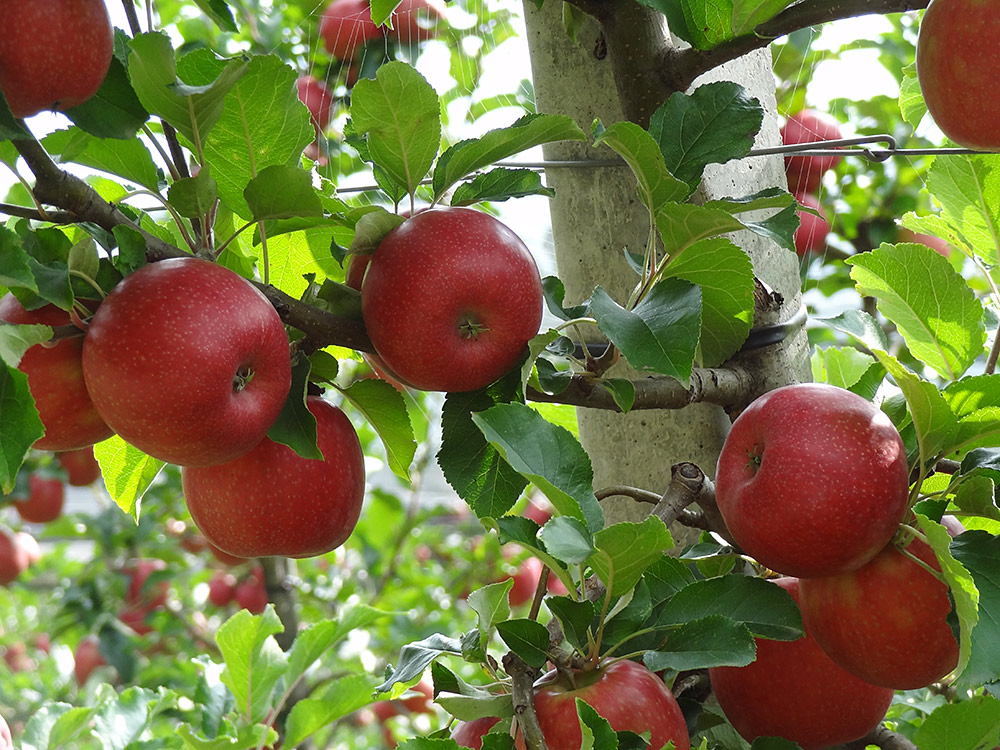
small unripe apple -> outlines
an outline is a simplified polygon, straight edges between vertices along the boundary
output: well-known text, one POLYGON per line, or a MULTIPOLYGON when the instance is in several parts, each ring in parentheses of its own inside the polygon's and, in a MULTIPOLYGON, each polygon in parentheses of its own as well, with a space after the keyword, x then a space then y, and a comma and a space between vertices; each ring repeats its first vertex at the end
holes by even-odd
MULTIPOLYGON (((808 144, 820 141, 843 139, 839 122, 829 114, 813 110, 802 110, 788 118, 781 130, 782 143, 786 145, 808 144)), ((785 156, 785 167, 789 188, 793 192, 815 193, 820 185, 824 174, 838 164, 841 157, 832 155, 814 157, 801 155, 785 156)))
POLYGON ((337 59, 345 61, 352 60, 358 53, 366 42, 382 36, 382 30, 372 21, 369 0, 334 0, 326 8, 320 21, 319 34, 323 38, 326 50, 337 59))
MULTIPOLYGON (((46 433, 32 446, 40 450, 63 451, 86 447, 110 437, 113 433, 95 408, 87 389, 83 375, 82 356, 84 337, 80 335, 63 338, 54 344, 36 344, 25 352, 17 368, 27 376, 29 388, 46 433)), ((53 305, 46 305, 35 310, 27 311, 12 293, 0 298, 0 320, 18 324, 38 324, 58 327, 71 325, 71 318, 67 312, 53 305)))
POLYGON ((14 116, 20 118, 28 117, 46 109, 64 110, 79 105, 91 98, 100 87, 110 66, 113 49, 113 28, 103 0, 2 0, 0 7, 0 87, 14 116))
POLYGON ((21 499, 14 498, 13 506, 24 521, 31 523, 47 523, 53 521, 61 515, 65 498, 64 485, 60 479, 52 477, 45 477, 38 474, 32 474, 29 478, 29 492, 27 498, 21 499))
POLYGON ((831 229, 824 210, 816 197, 806 193, 797 193, 794 197, 800 205, 819 211, 819 216, 806 211, 798 210, 798 215, 800 223, 794 234, 793 240, 796 252, 800 257, 804 257, 811 252, 821 252, 826 246, 826 238, 831 229))
POLYGON ((280 413, 290 388, 291 370, 287 336, 282 321, 268 300, 247 280, 227 268, 209 261, 191 257, 168 259, 143 266, 116 285, 100 305, 89 326, 83 349, 83 369, 88 391, 99 413, 125 441, 155 458, 180 465, 203 466, 234 460, 258 444, 280 413))
POLYGON ((246 455, 226 463, 208 467, 183 467, 182 486, 189 511, 199 529, 211 543, 226 552, 241 557, 283 556, 300 558, 324 554, 343 544, 353 531, 360 515, 365 486, 364 457, 356 431, 347 416, 339 409, 318 397, 309 397, 306 404, 317 421, 318 445, 324 460, 303 458, 290 448, 266 438, 246 455))
POLYGON ((762 564, 781 574, 814 577, 834 575, 861 567, 883 549, 895 533, 907 507, 909 479, 905 447, 899 433, 887 415, 869 401, 849 391, 824 384, 805 383, 780 387, 757 398, 735 421, 719 455, 716 479, 716 500, 735 542, 762 564))
POLYGON ((375 351, 400 380, 422 390, 471 391, 485 387, 513 368, 524 355, 528 341, 537 334, 542 314, 542 289, 537 267, 527 247, 509 228, 489 215, 471 208, 451 207, 422 210, 391 231, 377 247, 366 270, 361 291, 362 313, 375 351))
POLYGON ((929 113, 946 136, 959 145, 975 150, 1000 151, 1000 101, 995 95, 996 71, 1000 63, 1000 53, 996 41, 1000 36, 1000 16, 994 3, 981 0, 932 0, 921 21, 916 50, 916 64, 919 83, 929 113))

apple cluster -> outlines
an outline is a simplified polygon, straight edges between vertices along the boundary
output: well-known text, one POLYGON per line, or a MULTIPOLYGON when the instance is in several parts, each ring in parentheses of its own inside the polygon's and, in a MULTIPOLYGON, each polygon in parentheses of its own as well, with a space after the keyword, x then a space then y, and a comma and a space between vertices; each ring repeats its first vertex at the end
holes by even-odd
POLYGON ((747 667, 711 668, 712 685, 724 712, 743 737, 778 736, 797 742, 807 750, 851 741, 869 732, 882 718, 895 690, 923 687, 945 676, 958 664, 958 646, 947 620, 952 607, 936 555, 904 521, 908 511, 909 477, 904 443, 890 419, 869 401, 849 391, 818 383, 783 386, 756 399, 735 421, 719 456, 715 491, 719 508, 735 542, 760 564, 783 575, 776 582, 800 603, 806 636, 792 643, 757 639, 757 660, 747 667))

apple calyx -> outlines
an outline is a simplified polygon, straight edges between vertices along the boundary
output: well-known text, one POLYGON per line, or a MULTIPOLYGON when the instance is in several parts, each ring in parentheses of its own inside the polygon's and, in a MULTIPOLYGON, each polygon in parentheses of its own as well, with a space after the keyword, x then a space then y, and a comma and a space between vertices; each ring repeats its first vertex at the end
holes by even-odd
POLYGON ((243 366, 238 369, 233 378, 233 393, 241 393, 249 384, 253 379, 255 372, 250 366, 243 366))
POLYGON ((462 316, 459 320, 458 326, 460 335, 463 339, 477 339, 481 333, 489 332, 490 328, 484 324, 473 314, 469 313, 462 316))

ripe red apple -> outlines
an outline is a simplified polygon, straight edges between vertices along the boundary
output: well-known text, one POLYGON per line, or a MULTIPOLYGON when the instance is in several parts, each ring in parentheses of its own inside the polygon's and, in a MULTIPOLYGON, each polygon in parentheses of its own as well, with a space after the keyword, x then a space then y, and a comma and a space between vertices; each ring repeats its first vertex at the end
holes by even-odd
MULTIPOLYGON (((802 110, 788 118, 780 132, 783 144, 787 145, 806 144, 820 141, 841 139, 843 136, 838 121, 828 114, 813 110, 802 110)), ((785 170, 791 192, 814 193, 819 189, 824 173, 838 165, 841 156, 812 156, 785 156, 785 170)))
POLYGON ((15 750, 13 743, 10 729, 6 721, 3 717, 0 717, 0 750, 15 750))
POLYGON ((81 104, 92 97, 100 87, 110 66, 113 49, 113 29, 103 0, 4 0, 0 5, 0 86, 15 117, 24 118, 46 109, 64 110, 81 104))
MULTIPOLYGON (((349 258, 345 276, 345 284, 350 287, 360 292, 367 267, 371 259, 372 254, 352 254, 349 258)), ((408 384, 403 383, 399 378, 377 354, 365 352, 362 356, 376 376, 389 383, 398 390, 403 391, 408 384)))
POLYGON ((155 458, 181 465, 206 466, 240 457, 260 442, 282 409, 290 386, 290 358, 284 325, 269 301, 248 281, 223 266, 198 258, 174 258, 146 265, 125 278, 107 296, 94 315, 84 341, 83 367, 87 388, 100 414, 124 440, 155 458))
POLYGON ((1000 62, 1000 54, 995 43, 1000 33, 1000 18, 992 4, 976 0, 933 0, 925 12, 920 25, 916 53, 918 80, 929 112, 940 129, 955 143, 971 149, 990 151, 1000 150, 1000 103, 993 94, 995 83, 994 72, 1000 62))
POLYGON ((324 130, 329 123, 332 116, 334 98, 332 92, 324 83, 309 75, 299 76, 296 82, 298 97, 308 109, 317 132, 324 130))
POLYGON ((242 557, 283 556, 300 558, 324 554, 343 544, 353 531, 360 515, 365 486, 364 457, 356 431, 344 412, 318 397, 309 397, 306 404, 317 420, 318 444, 325 460, 303 459, 290 448, 266 438, 248 454, 231 462, 210 467, 183 467, 182 486, 189 510, 195 523, 210 542, 226 552, 242 557))
POLYGON ((443 10, 437 3, 430 0, 402 0, 393 12, 392 17, 393 29, 385 29, 386 35, 397 40, 402 44, 415 44, 435 37, 435 26, 444 16, 443 10))
POLYGON ((55 454, 56 459, 66 472, 67 476, 67 483, 72 486, 87 486, 97 481, 101 476, 99 464, 96 459, 92 445, 75 450, 59 452, 55 454))
POLYGON ((952 248, 946 240, 932 235, 916 233, 911 230, 904 227, 899 230, 898 242, 908 242, 922 244, 934 250, 946 258, 950 256, 952 248))
MULTIPOLYGON (((856 570, 831 577, 804 579, 799 583, 802 614, 810 633, 831 659, 842 668, 869 683, 899 690, 921 688, 944 677, 958 664, 959 648, 947 620, 952 608, 947 585, 901 553, 897 547, 890 544, 867 564, 856 570)), ((940 572, 939 562, 930 547, 914 538, 905 550, 940 572)))
POLYGON ((248 558, 241 557, 227 553, 206 540, 207 545, 209 550, 215 558, 215 559, 224 564, 230 566, 234 566, 239 565, 247 561, 248 558))
MULTIPOLYGON (((82 335, 60 339, 55 345, 36 344, 25 352, 17 368, 27 376, 28 384, 46 433, 32 446, 40 450, 63 451, 85 447, 110 437, 113 433, 95 409, 85 384, 81 359, 84 339, 82 335)), ((52 304, 28 312, 13 295, 9 293, 0 298, 0 320, 18 324, 40 324, 54 327, 72 325, 69 314, 52 304)))
POLYGON ((88 635, 78 643, 74 656, 74 673, 77 683, 82 686, 87 680, 91 673, 99 666, 107 664, 99 650, 99 641, 96 635, 88 635))
POLYGON ((125 600, 127 604, 136 606, 148 611, 164 606, 167 602, 169 585, 168 581, 162 578, 147 587, 147 581, 153 573, 166 570, 167 566, 163 560, 157 559, 140 559, 127 563, 123 570, 129 577, 129 584, 126 594, 125 600))
POLYGON ((127 606, 119 612, 118 618, 121 622, 130 628, 137 634, 141 636, 153 632, 154 628, 148 624, 147 617, 151 610, 136 606, 127 606))
MULTIPOLYGON (((756 639, 757 654, 754 662, 744 667, 717 667, 708 669, 712 688, 724 713, 738 733, 749 742, 760 736, 777 736, 796 742, 805 750, 814 750, 852 741, 866 735, 883 719, 893 697, 892 689, 870 685, 837 666, 818 646, 807 628, 805 637, 789 642, 756 639)), ((774 580, 798 601, 798 581, 790 577, 774 580)))
POLYGON ((258 564, 246 578, 238 583, 234 592, 234 598, 238 606, 249 611, 253 614, 259 614, 263 612, 269 602, 264 577, 263 570, 258 564))
POLYGON ((736 419, 719 455, 716 479, 716 496, 720 511, 736 542, 760 563, 782 574, 809 577, 836 575, 860 567, 877 554, 893 536, 906 509, 909 483, 906 454, 900 435, 888 417, 874 405, 854 393, 825 384, 805 383, 781 387, 759 397, 736 419))
POLYGON ((470 208, 452 207, 425 210, 406 220, 382 240, 368 265, 361 293, 363 317, 376 352, 401 380, 423 390, 470 391, 485 387, 514 367, 525 351, 525 344, 538 332, 542 311, 542 291, 537 267, 527 248, 511 230, 491 216, 470 208))
POLYGON ((433 714, 434 710, 431 704, 433 697, 433 688, 429 681, 423 679, 410 689, 414 694, 400 699, 400 703, 409 713, 426 714, 433 714))
MULTIPOLYGON (((471 750, 481 750, 484 735, 501 719, 497 717, 482 717, 474 720, 459 722, 455 727, 450 737, 462 747, 469 748, 471 750)), ((515 740, 515 747, 519 750, 524 750, 524 740, 519 734, 515 740)))
POLYGON ((552 516, 552 512, 551 507, 546 500, 544 505, 539 501, 533 500, 529 500, 523 512, 524 517, 532 520, 540 526, 544 526, 552 516))
POLYGON ((689 737, 684 717, 674 697, 662 680, 642 665, 628 660, 603 663, 595 670, 573 672, 573 685, 553 670, 536 681, 534 704, 540 727, 550 750, 567 750, 581 747, 581 731, 576 708, 576 698, 582 699, 606 719, 614 731, 650 732, 652 748, 659 748, 672 740, 677 750, 690 750, 689 737))
POLYGON ((51 477, 45 477, 38 474, 31 474, 28 479, 29 489, 28 496, 23 499, 14 498, 12 504, 22 519, 30 523, 47 523, 60 517, 64 503, 64 485, 60 479, 51 477))
POLYGON ((20 576, 28 567, 30 563, 30 557, 29 552, 17 538, 15 534, 5 527, 0 527, 0 585, 8 585, 20 576))
POLYGON ((384 32, 371 20, 371 13, 368 0, 333 0, 323 13, 319 28, 319 34, 323 39, 327 51, 337 59, 346 61, 351 60, 356 56, 366 42, 381 37, 384 32))
POLYGON ((821 252, 826 246, 826 237, 831 228, 824 210, 816 197, 806 193, 796 193, 794 196, 797 202, 803 206, 819 211, 819 216, 799 209, 798 214, 800 224, 793 237, 796 252, 800 257, 804 257, 811 252, 821 252))
MULTIPOLYGON (((541 576, 544 564, 536 557, 527 557, 519 566, 516 572, 510 577, 515 582, 508 594, 508 599, 511 606, 519 606, 531 602, 541 576)), ((550 573, 546 586, 549 593, 556 595, 564 595, 568 592, 562 581, 550 573)))
POLYGON ((221 571, 216 571, 213 575, 208 584, 208 600, 214 605, 221 608, 227 606, 234 600, 236 587, 236 578, 232 574, 221 571))

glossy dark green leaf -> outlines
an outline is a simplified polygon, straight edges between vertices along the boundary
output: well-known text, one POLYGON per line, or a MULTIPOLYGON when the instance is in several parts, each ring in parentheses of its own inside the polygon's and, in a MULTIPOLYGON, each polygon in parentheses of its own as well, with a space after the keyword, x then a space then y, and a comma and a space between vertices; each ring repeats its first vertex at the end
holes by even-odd
POLYGON ((542 667, 547 661, 547 653, 549 642, 549 634, 547 629, 537 621, 528 619, 515 619, 496 623, 497 631, 500 637, 509 648, 527 663, 535 667, 542 667))

